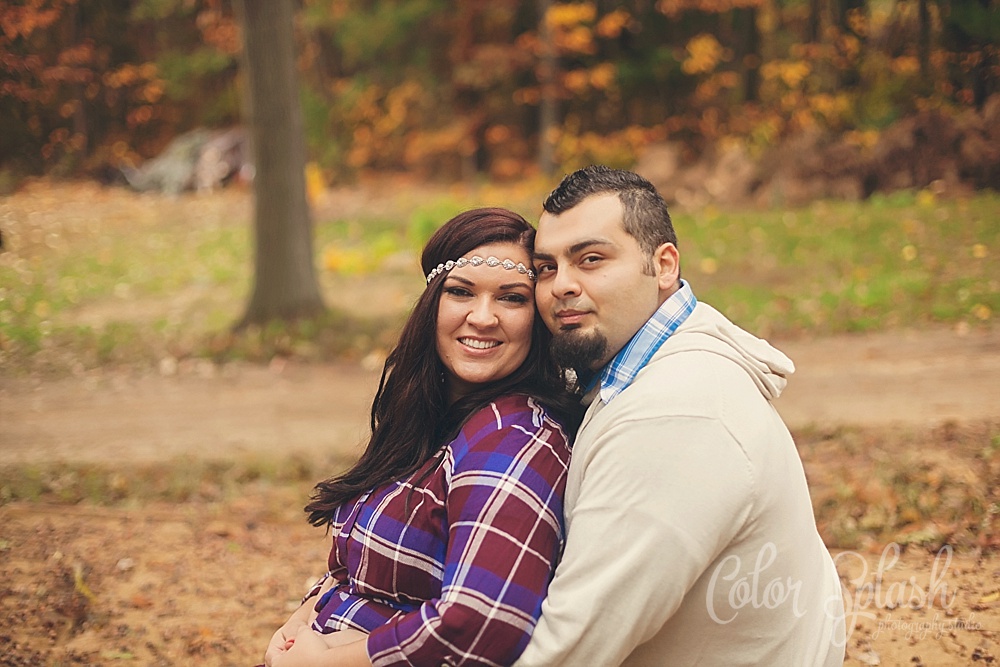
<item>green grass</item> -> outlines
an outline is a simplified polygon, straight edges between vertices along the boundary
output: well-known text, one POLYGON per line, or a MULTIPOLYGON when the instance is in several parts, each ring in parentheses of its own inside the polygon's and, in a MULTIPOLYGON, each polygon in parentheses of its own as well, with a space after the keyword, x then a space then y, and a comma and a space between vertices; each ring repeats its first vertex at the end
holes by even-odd
MULTIPOLYGON (((546 183, 531 182, 504 187, 483 185, 464 188, 388 187, 346 215, 336 203, 316 212, 316 267, 332 313, 318 321, 253 329, 234 337, 227 329, 239 318, 251 287, 250 196, 239 192, 169 198, 82 185, 38 185, 0 200, 0 218, 6 249, 0 253, 0 366, 12 370, 39 369, 68 370, 122 363, 154 364, 165 357, 266 359, 277 354, 314 357, 357 356, 388 345, 422 284, 417 264, 420 247, 437 226, 459 211, 478 205, 507 205, 535 222, 546 183)), ((940 201, 928 192, 902 192, 861 202, 821 202, 799 209, 674 211, 684 274, 701 300, 714 304, 738 323, 761 336, 834 333, 938 325, 965 327, 990 326, 1000 307, 1000 194, 986 192, 967 198, 940 201)))
POLYGON ((0 505, 14 501, 43 502, 55 504, 84 504, 106 506, 139 505, 155 502, 187 502, 232 500, 250 493, 261 493, 276 489, 295 488, 304 499, 315 482, 332 471, 344 470, 351 461, 334 457, 308 459, 303 456, 294 455, 283 459, 242 457, 237 460, 180 458, 151 464, 55 463, 29 464, 13 464, 0 467, 0 505))
POLYGON ((717 306, 736 321, 759 334, 836 333, 934 325, 978 326, 990 322, 1000 307, 1000 195, 985 192, 969 199, 937 200, 928 193, 903 192, 862 202, 822 202, 797 210, 724 212, 710 209, 694 215, 678 215, 675 222, 681 242, 682 268, 700 298, 717 306))

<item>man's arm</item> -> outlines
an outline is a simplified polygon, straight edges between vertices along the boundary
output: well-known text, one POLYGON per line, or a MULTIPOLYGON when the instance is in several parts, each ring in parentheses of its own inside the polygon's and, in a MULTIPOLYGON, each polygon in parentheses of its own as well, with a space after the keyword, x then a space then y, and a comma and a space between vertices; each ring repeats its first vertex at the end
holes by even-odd
POLYGON ((700 417, 667 417, 614 423, 585 451, 575 451, 571 466, 584 465, 580 494, 568 517, 567 547, 542 608, 542 616, 521 659, 515 664, 519 667, 551 667, 589 665, 608 667, 619 665, 639 645, 653 637, 680 607, 685 595, 743 524, 753 507, 750 465, 738 445, 717 421, 700 417))

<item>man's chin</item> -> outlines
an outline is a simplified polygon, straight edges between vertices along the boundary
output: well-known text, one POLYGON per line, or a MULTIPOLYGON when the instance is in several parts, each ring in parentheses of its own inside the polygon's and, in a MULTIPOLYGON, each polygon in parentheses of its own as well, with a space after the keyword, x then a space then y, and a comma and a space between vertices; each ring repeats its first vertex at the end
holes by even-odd
POLYGON ((553 357, 557 364, 565 368, 571 368, 582 371, 587 370, 594 370, 600 367, 602 360, 606 357, 607 345, 607 339, 600 333, 593 331, 582 331, 578 325, 574 324, 563 328, 553 336, 550 347, 553 357))

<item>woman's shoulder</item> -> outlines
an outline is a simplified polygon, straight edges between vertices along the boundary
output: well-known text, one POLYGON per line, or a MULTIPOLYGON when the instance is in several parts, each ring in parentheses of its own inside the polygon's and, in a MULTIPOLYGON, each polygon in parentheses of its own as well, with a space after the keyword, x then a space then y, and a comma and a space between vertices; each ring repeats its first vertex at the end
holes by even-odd
POLYGON ((532 397, 521 393, 511 393, 496 398, 473 413, 466 422, 463 428, 463 432, 478 432, 483 429, 499 430, 516 425, 538 428, 552 424, 558 425, 549 410, 541 403, 532 397))
POLYGON ((483 443, 488 447, 503 442, 516 446, 534 439, 540 439, 558 447, 568 447, 568 438, 563 428, 543 405, 535 399, 524 394, 512 393, 497 398, 482 407, 471 415, 462 428, 459 436, 453 444, 460 449, 474 448, 483 443))

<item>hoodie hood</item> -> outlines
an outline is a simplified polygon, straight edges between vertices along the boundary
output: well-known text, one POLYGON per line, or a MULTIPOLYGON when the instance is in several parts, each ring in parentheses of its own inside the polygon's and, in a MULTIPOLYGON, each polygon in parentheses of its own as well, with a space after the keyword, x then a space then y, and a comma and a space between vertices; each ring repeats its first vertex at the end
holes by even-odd
POLYGON ((746 372, 766 399, 773 400, 779 397, 787 383, 787 379, 794 371, 794 365, 790 358, 764 340, 756 337, 735 325, 712 306, 699 301, 692 313, 670 338, 668 343, 662 347, 656 356, 664 356, 696 350, 718 354, 734 362, 746 372))

